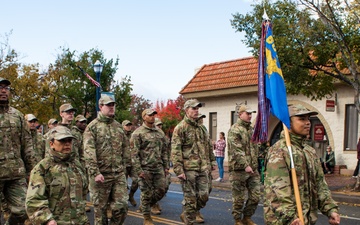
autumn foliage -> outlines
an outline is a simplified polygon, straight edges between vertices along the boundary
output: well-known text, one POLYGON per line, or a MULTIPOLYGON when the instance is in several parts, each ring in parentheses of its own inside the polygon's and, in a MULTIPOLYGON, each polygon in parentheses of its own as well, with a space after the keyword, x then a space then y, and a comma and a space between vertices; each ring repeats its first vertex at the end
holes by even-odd
POLYGON ((163 129, 166 135, 170 137, 176 125, 181 121, 183 117, 183 113, 182 109, 184 104, 184 100, 182 96, 180 96, 175 100, 168 99, 166 103, 163 101, 157 101, 156 103, 155 110, 158 112, 157 117, 160 118, 163 124, 163 129))

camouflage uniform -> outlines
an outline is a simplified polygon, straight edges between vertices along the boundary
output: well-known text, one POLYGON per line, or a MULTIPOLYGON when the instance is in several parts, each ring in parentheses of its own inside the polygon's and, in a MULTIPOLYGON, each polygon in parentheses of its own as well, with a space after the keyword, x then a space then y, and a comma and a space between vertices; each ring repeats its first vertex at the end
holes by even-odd
POLYGON ((165 135, 156 127, 151 128, 143 124, 133 132, 130 142, 132 150, 132 161, 135 173, 139 175, 144 172, 146 178, 139 178, 139 184, 141 192, 141 210, 144 215, 150 215, 150 208, 165 196, 165 169, 169 169, 168 156, 165 144, 165 135))
MULTIPOLYGON (((131 158, 130 140, 131 138, 132 132, 131 130, 129 131, 124 130, 125 136, 126 136, 126 140, 128 143, 129 147, 125 150, 124 155, 124 163, 126 167, 126 177, 127 179, 130 175, 132 182, 130 188, 129 197, 129 201, 135 206, 136 206, 135 202, 131 202, 136 200, 133 199, 133 197, 138 188, 138 177, 132 165, 131 158)), ((130 121, 126 120, 122 122, 122 125, 123 127, 128 124, 126 123, 131 123, 130 121)))
POLYGON ((73 144, 73 148, 77 149, 77 150, 79 157, 80 160, 79 160, 83 167, 85 167, 84 151, 83 148, 83 135, 84 131, 80 129, 76 126, 74 126, 71 128, 71 132, 72 134, 76 139, 75 143, 73 144))
MULTIPOLYGON (((164 134, 165 138, 165 145, 167 150, 169 166, 170 166, 171 147, 171 143, 169 138, 167 137, 162 129, 158 129, 164 134)), ((165 192, 166 194, 168 190, 171 183, 171 174, 169 173, 167 174, 166 175, 166 185, 165 192)), ((155 126, 163 125, 162 121, 158 118, 155 118, 155 126)))
POLYGON ((42 160, 45 156, 45 139, 44 139, 42 134, 38 133, 37 130, 30 130, 33 144, 34 151, 34 155, 36 163, 36 164, 42 160))
POLYGON ((232 210, 232 214, 235 221, 241 220, 242 215, 249 218, 254 214, 260 199, 260 176, 258 170, 258 146, 250 141, 253 130, 250 123, 238 118, 237 122, 233 124, 228 132, 228 138, 227 142, 229 161, 229 170, 230 174, 229 178, 232 188, 232 197, 233 203, 232 210), (244 170, 247 166, 251 167, 254 173, 252 175, 244 170), (245 208, 243 208, 246 195, 246 188, 248 193, 248 198, 246 202, 245 208))
POLYGON ((199 125, 196 121, 192 120, 184 115, 184 119, 175 127, 172 138, 171 147, 171 159, 173 163, 174 172, 178 176, 182 174, 186 174, 186 180, 181 181, 184 194, 183 206, 187 224, 193 224, 195 221, 197 212, 202 208, 204 208, 208 200, 211 181, 210 183, 209 179, 212 166, 216 166, 215 156, 214 156, 208 133, 206 129, 203 125, 199 125))
MULTIPOLYGON (((26 209, 32 224, 36 225, 45 224, 51 220, 55 220, 59 224, 75 224, 84 225, 90 224, 85 211, 85 205, 84 196, 86 196, 88 185, 85 172, 78 160, 74 159, 72 154, 63 154, 52 149, 51 149, 48 157, 44 159, 32 170, 29 183, 26 199, 26 209)), ((69 131, 60 131, 61 127, 53 128, 60 132, 56 135, 62 135, 62 138, 66 138, 73 137, 69 131)), ((62 140, 55 137, 53 137, 57 140, 62 140)))
MULTIPOLYGON (((0 188, 2 197, 0 199, 0 205, 2 205, 2 201, 5 200, 7 205, 11 211, 11 214, 8 220, 9 224, 23 224, 27 217, 25 209, 25 201, 27 185, 25 177, 27 172, 28 172, 35 166, 36 162, 35 157, 33 157, 33 146, 30 133, 25 122, 24 115, 14 108, 8 105, 8 101, 0 103, 0 183, 0 188)), ((7 79, 0 78, 0 83, 3 84, 10 85, 10 83, 7 79)))
MULTIPOLYGON (((338 206, 332 198, 321 167, 320 160, 316 154, 316 152, 311 146, 307 145, 304 137, 290 133, 293 157, 299 188, 305 225, 315 224, 318 217, 318 209, 325 215, 329 216, 333 212, 338 212, 338 206)), ((266 167, 264 187, 265 191, 264 216, 266 224, 276 225, 289 224, 297 217, 295 198, 292 185, 290 167, 290 159, 283 132, 280 140, 269 149, 266 159, 266 167)))
POLYGON ((125 175, 125 171, 123 157, 124 151, 128 148, 125 135, 122 129, 121 124, 112 118, 105 116, 99 111, 98 117, 89 124, 85 130, 83 138, 84 146, 84 155, 89 177, 89 184, 90 198, 94 205, 95 225, 103 224, 107 224, 107 218, 106 211, 108 203, 109 203, 112 210, 111 224, 123 224, 128 210, 127 202, 128 198, 125 175), (103 183, 95 183, 95 177, 101 174, 104 176, 105 180, 103 183))

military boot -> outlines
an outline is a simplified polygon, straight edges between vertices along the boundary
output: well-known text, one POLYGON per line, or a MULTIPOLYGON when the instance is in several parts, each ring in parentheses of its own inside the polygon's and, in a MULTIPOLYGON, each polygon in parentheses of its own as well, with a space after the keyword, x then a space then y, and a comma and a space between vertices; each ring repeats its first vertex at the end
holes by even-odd
POLYGON ((193 225, 193 223, 190 223, 186 217, 183 211, 180 216, 181 221, 185 224, 183 225, 193 225))
POLYGON ((161 213, 162 209, 163 208, 161 208, 159 203, 158 202, 156 204, 157 208, 161 213))
POLYGON ((245 216, 242 221, 243 224, 246 225, 256 225, 251 219, 251 217, 247 216, 245 216))
POLYGON ((160 215, 161 213, 162 212, 158 209, 157 204, 156 204, 152 206, 151 209, 151 213, 155 215, 160 215))
POLYGON ((129 198, 128 201, 129 201, 131 205, 135 207, 137 204, 137 203, 134 198, 134 192, 131 191, 129 194, 129 198))
POLYGON ((235 225, 244 225, 244 224, 241 219, 236 219, 235 221, 235 225))
POLYGON ((204 219, 202 213, 201 215, 200 211, 197 211, 196 216, 196 221, 194 222, 199 223, 204 223, 204 219))
POLYGON ((143 225, 154 225, 153 221, 150 215, 144 215, 144 221, 143 225))

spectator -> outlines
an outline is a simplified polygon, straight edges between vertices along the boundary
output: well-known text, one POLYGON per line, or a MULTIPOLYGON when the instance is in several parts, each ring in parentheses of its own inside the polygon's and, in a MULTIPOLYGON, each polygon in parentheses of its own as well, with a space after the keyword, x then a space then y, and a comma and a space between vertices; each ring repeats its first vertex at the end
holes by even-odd
POLYGON ((219 176, 215 181, 221 182, 223 181, 224 173, 224 169, 223 165, 224 161, 226 144, 224 132, 220 132, 219 135, 219 141, 218 139, 215 143, 215 156, 219 171, 219 176))
POLYGON ((325 151, 324 158, 324 162, 322 163, 324 172, 325 175, 327 173, 330 174, 334 172, 335 162, 335 156, 333 151, 332 150, 331 146, 327 146, 326 153, 325 151))

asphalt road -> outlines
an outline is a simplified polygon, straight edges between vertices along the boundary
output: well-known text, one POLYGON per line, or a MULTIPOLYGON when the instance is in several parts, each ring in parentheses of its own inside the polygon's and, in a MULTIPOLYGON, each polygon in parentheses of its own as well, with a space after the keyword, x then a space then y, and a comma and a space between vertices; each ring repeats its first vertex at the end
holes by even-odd
MULTIPOLYGON (((210 199, 205 208, 201 212, 204 216, 206 225, 230 225, 234 223, 231 213, 232 202, 231 201, 231 192, 228 190, 213 189, 210 199)), ((163 210, 161 215, 153 215, 152 217, 156 225, 172 225, 183 224, 179 218, 182 208, 181 204, 182 198, 181 185, 172 183, 170 189, 166 196, 159 202, 163 210)), ((360 207, 345 205, 340 205, 341 220, 341 224, 350 225, 360 225, 360 207)), ((138 207, 133 207, 129 205, 129 211, 124 225, 142 225, 143 221, 142 216, 139 212, 135 212, 138 207)), ((260 203, 253 218, 254 222, 260 225, 264 225, 262 203, 260 203)), ((328 219, 320 213, 317 225, 328 225, 328 219)), ((135 196, 136 201, 139 203, 139 195, 140 191, 138 190, 135 196)))
MULTIPOLYGON (((230 225, 234 223, 231 213, 232 202, 231 201, 231 191, 218 189, 213 189, 209 200, 205 208, 200 211, 204 216, 206 225, 230 225)), ((181 202, 182 200, 182 195, 181 188, 179 184, 172 183, 169 191, 165 197, 159 202, 163 210, 161 215, 152 216, 153 220, 156 225, 172 225, 183 224, 180 219, 179 216, 182 210, 181 202)), ((360 225, 360 207, 351 205, 340 205, 341 224, 346 225, 360 225)), ((129 209, 125 224, 126 225, 143 225, 143 218, 141 213, 135 211, 139 208, 137 207, 132 207, 129 203, 129 209)), ((262 203, 260 203, 252 219, 259 225, 264 225, 262 203)), ((317 225, 327 225, 328 223, 327 217, 319 214, 317 225)), ((139 204, 139 199, 140 191, 138 190, 135 195, 135 199, 139 204)), ((93 225, 93 212, 88 213, 91 224, 93 225)))

